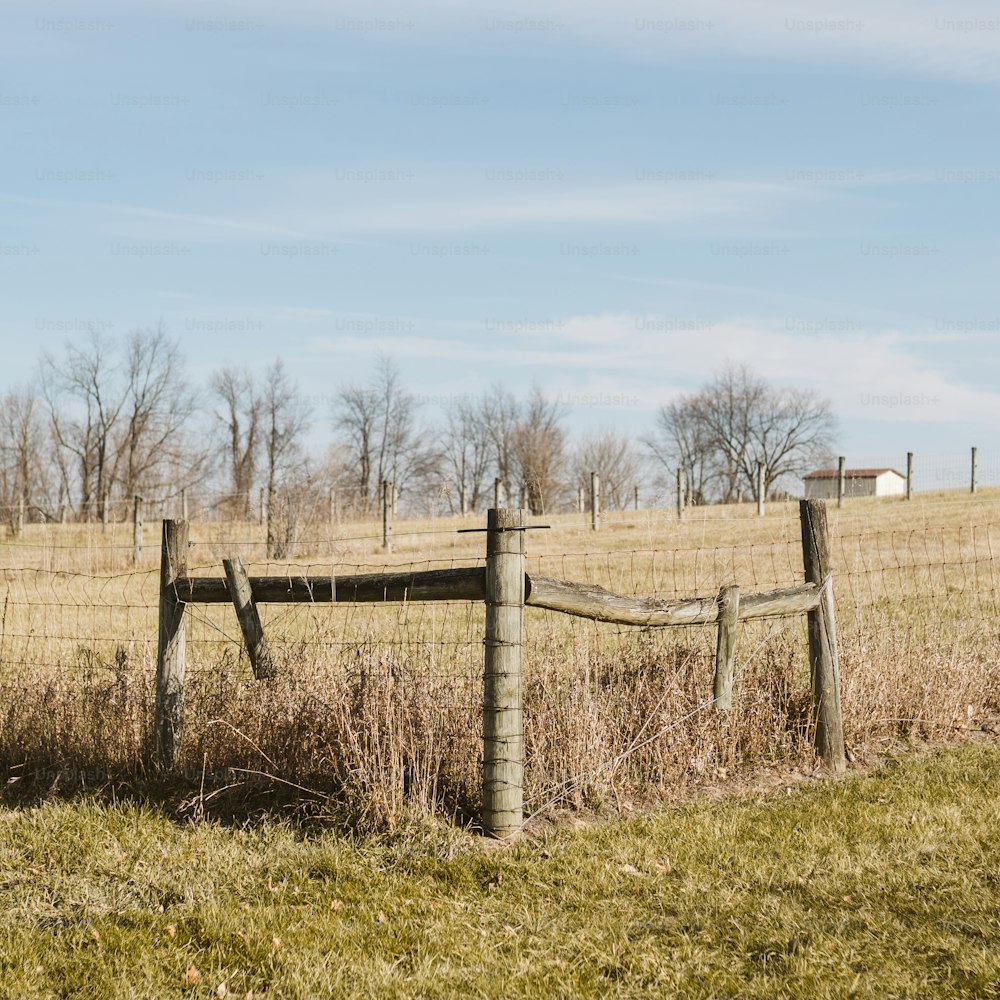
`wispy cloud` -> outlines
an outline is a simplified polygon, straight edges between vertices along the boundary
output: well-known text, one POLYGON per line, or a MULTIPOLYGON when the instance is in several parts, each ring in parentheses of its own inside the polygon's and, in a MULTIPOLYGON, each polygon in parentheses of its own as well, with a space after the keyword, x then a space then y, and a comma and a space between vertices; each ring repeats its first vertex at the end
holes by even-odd
MULTIPOLYGON (((161 0, 144 6, 147 11, 166 11, 189 16, 259 17, 267 25, 283 22, 313 26, 355 37, 379 38, 390 44, 462 35, 494 44, 519 44, 527 38, 578 39, 590 45, 659 57, 665 55, 715 54, 761 60, 847 65, 879 75, 891 68, 918 75, 1000 81, 1000 14, 994 4, 981 0, 948 3, 936 0, 839 0, 835 3, 812 0, 674 0, 667 8, 658 0, 431 0, 416 6, 406 0, 383 0, 375 7, 360 0, 286 0, 279 7, 267 0, 161 0)), ((96 10, 135 13, 134 5, 123 0, 104 0, 96 10)), ((69 5, 95 15, 95 4, 80 1, 69 5)))
MULTIPOLYGON (((875 422, 992 423, 1000 422, 1000 392, 985 391, 952 378, 913 355, 912 341, 924 335, 919 331, 912 336, 894 329, 793 331, 748 318, 713 323, 694 317, 651 314, 604 314, 550 318, 534 323, 507 323, 503 333, 526 371, 533 371, 551 394, 608 393, 612 387, 639 408, 652 409, 703 382, 708 372, 726 362, 747 363, 764 376, 782 384, 811 387, 831 398, 839 415, 875 422), (708 349, 714 362, 705 361, 708 349)), ((316 336, 321 351, 338 354, 380 349, 405 358, 425 358, 471 366, 495 357, 494 338, 483 322, 469 322, 462 338, 435 335, 426 329, 434 325, 420 320, 417 332, 369 338, 352 335, 316 336)))

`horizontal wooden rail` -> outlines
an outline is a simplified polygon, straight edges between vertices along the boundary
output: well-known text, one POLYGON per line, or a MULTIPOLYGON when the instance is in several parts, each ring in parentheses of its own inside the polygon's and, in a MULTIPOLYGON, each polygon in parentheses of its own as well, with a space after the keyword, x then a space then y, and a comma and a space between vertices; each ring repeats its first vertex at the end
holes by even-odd
MULTIPOLYGON (((388 573, 341 576, 311 576, 249 577, 253 600, 258 603, 366 603, 443 600, 448 601, 485 601, 485 568, 479 567, 400 573, 388 573)), ((176 580, 176 598, 184 603, 229 603, 232 599, 226 578, 183 577, 176 580)))
MULTIPOLYGON (((249 577, 253 600, 258 603, 369 603, 419 601, 485 601, 485 570, 481 568, 461 568, 405 573, 371 574, 336 577, 322 576, 249 577)), ((671 600, 616 595, 597 585, 580 584, 527 574, 525 580, 526 605, 616 624, 656 627, 713 624, 719 621, 720 607, 718 597, 671 600)), ((739 620, 803 614, 818 608, 820 597, 818 586, 810 584, 740 597, 739 620)), ((176 582, 176 598, 185 603, 229 603, 232 599, 226 578, 180 577, 176 582)))
MULTIPOLYGON (((718 623, 721 606, 717 597, 671 600, 616 595, 599 586, 572 583, 538 576, 530 578, 530 590, 526 601, 528 605, 615 624, 660 627, 718 623)), ((820 599, 820 587, 810 584, 740 597, 739 620, 803 614, 818 607, 820 599)))

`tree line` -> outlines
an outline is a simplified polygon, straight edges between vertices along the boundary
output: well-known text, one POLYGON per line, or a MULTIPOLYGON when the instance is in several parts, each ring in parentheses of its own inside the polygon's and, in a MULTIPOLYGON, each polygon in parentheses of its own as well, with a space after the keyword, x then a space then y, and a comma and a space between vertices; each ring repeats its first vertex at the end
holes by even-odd
POLYGON ((588 496, 591 471, 600 474, 602 506, 607 510, 628 507, 637 485, 666 491, 677 467, 684 470, 689 502, 700 504, 757 497, 757 463, 763 463, 767 491, 829 457, 837 426, 828 402, 809 390, 776 388, 746 366, 727 365, 700 389, 659 407, 647 436, 636 442, 613 428, 570 437, 566 408, 548 398, 536 384, 524 398, 497 384, 479 394, 455 395, 435 420, 426 414, 390 357, 380 357, 366 381, 340 385, 325 412, 317 413, 278 357, 261 371, 244 366, 222 366, 202 388, 191 383, 179 344, 160 327, 135 331, 118 341, 98 334, 41 355, 34 380, 9 391, 0 401, 0 503, 12 528, 21 516, 38 521, 116 519, 135 495, 174 497, 183 489, 213 496, 212 510, 221 517, 249 519, 263 501, 268 511, 268 549, 278 556, 289 549, 304 511, 320 509, 332 493, 344 515, 369 516, 380 508, 383 482, 391 481, 405 510, 411 514, 479 513, 492 504, 497 479, 504 501, 543 514, 576 507, 580 495, 588 496), (329 429, 329 444, 318 452, 309 437, 318 420, 329 429))

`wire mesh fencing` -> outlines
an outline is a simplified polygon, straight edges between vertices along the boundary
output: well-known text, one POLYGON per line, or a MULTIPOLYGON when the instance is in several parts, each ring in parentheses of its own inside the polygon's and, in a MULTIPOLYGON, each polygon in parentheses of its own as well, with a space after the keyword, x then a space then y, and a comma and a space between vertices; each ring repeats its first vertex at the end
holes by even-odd
MULTIPOLYGON (((185 734, 178 774, 212 788, 251 784, 330 798, 359 822, 391 823, 412 807, 474 820, 481 805, 484 606, 474 601, 260 605, 262 624, 280 668, 273 681, 254 680, 232 604, 188 604, 185 734)), ((712 703, 715 625, 667 629, 612 625, 530 607, 526 609, 523 678, 526 812, 540 815, 559 807, 621 809, 762 769, 814 766, 806 625, 801 617, 740 623, 734 709, 720 714, 712 703)), ((9 782, 89 785, 145 774, 154 709, 159 581, 158 524, 149 523, 141 563, 133 567, 128 525, 27 525, 19 538, 0 546, 0 758, 9 782)), ((865 511, 830 507, 834 585, 848 750, 857 759, 901 738, 941 738, 991 726, 1000 709, 996 649, 1000 634, 1000 522, 995 499, 987 495, 930 504, 872 503, 865 511)), ((660 511, 641 511, 595 535, 581 519, 554 520, 551 530, 528 533, 527 573, 604 587, 615 594, 670 599, 713 596, 733 582, 749 594, 803 583, 800 525, 792 509, 771 509, 766 518, 739 524, 678 522, 660 511)), ((188 551, 191 577, 221 577, 221 558, 239 555, 253 576, 319 577, 484 566, 484 536, 458 518, 446 524, 405 523, 390 554, 377 536, 344 524, 316 534, 297 560, 268 560, 261 526, 246 522, 194 522, 188 551)))

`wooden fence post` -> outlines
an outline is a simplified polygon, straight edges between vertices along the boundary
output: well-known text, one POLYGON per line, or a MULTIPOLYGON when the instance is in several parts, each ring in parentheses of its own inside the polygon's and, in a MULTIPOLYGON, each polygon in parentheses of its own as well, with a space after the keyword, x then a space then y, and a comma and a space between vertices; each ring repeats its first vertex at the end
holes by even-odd
POLYGON ((133 564, 138 565, 140 561, 142 553, 143 535, 143 498, 138 494, 134 496, 133 513, 133 564))
POLYGON ((683 468, 678 467, 676 475, 676 504, 678 520, 683 519, 685 492, 685 476, 683 468))
POLYGON ((640 508, 640 492, 639 487, 637 484, 634 488, 634 508, 637 512, 640 508))
POLYGON ((248 655, 255 677, 259 680, 276 676, 276 667, 266 641, 250 583, 241 559, 237 557, 233 559, 223 559, 223 565, 237 617, 244 639, 248 655))
POLYGON ((838 457, 838 475, 837 502, 838 508, 842 508, 845 494, 845 470, 846 460, 844 456, 838 457))
POLYGON ((977 488, 977 447, 971 447, 971 487, 970 492, 975 495, 977 488))
POLYGON ((718 595, 719 610, 716 663, 713 692, 714 698, 714 707, 716 711, 728 711, 732 708, 736 642, 737 638, 740 597, 740 590, 738 586, 724 586, 718 595))
POLYGON ((521 669, 525 588, 525 570, 524 511, 501 509, 488 511, 486 570, 486 612, 483 705, 483 746, 482 823, 485 833, 500 838, 506 838, 520 831, 523 823, 523 726, 521 669))
POLYGON ((591 524, 592 530, 598 530, 600 525, 600 482, 598 473, 591 471, 591 478, 590 494, 591 500, 591 524))
POLYGON ((394 490, 392 482, 384 479, 383 484, 382 508, 383 520, 383 548, 388 552, 392 550, 392 529, 393 495, 394 490))
POLYGON ((806 582, 822 586, 819 607, 807 615, 816 749, 824 763, 834 771, 843 771, 846 766, 838 652, 837 648, 829 538, 825 504, 819 500, 801 500, 800 515, 804 566, 806 582))
POLYGON ((906 490, 905 497, 908 500, 912 499, 913 481, 913 452, 907 452, 906 490))
POLYGON ((171 769, 176 762, 182 738, 186 639, 185 620, 185 604, 176 596, 176 580, 187 575, 188 525, 186 521, 164 520, 161 554, 158 641, 153 743, 154 763, 161 769, 171 769))
POLYGON ((758 462, 756 471, 757 489, 757 517, 765 517, 765 474, 763 462, 758 462))

